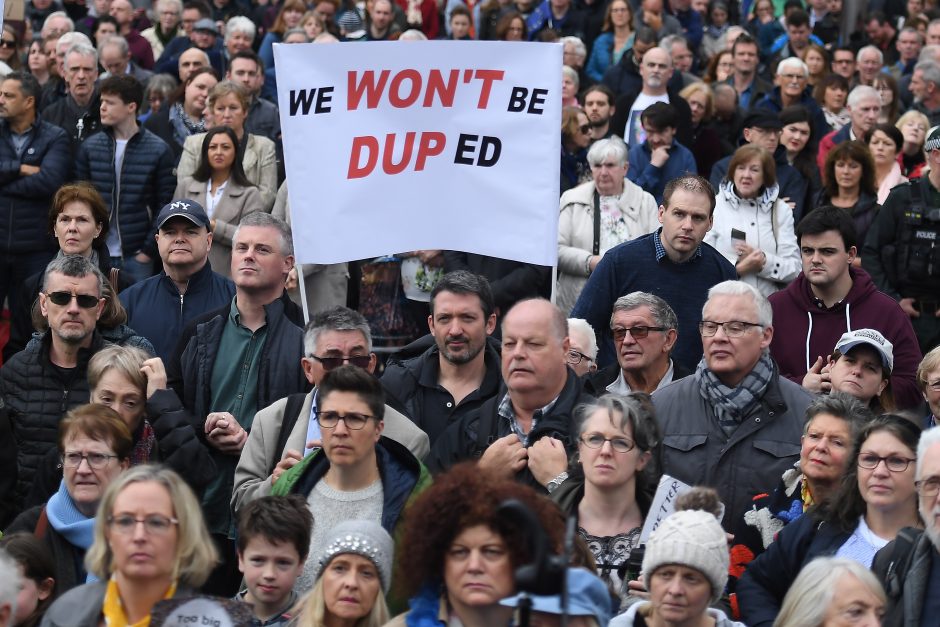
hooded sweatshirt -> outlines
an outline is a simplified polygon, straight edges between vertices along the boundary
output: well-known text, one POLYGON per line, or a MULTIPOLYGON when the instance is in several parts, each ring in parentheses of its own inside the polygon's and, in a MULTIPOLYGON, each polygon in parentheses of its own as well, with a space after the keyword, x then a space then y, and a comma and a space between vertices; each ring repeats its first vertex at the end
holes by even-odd
POLYGON ((864 270, 852 267, 849 272, 854 282, 847 296, 831 308, 826 308, 813 294, 803 272, 787 287, 769 297, 773 310, 774 334, 770 349, 782 375, 799 384, 819 355, 825 359, 831 354, 841 335, 851 330, 870 328, 878 330, 893 344, 894 368, 891 377, 891 387, 899 409, 916 407, 923 401, 916 382, 916 371, 922 355, 909 319, 894 299, 877 290, 869 275, 864 270))

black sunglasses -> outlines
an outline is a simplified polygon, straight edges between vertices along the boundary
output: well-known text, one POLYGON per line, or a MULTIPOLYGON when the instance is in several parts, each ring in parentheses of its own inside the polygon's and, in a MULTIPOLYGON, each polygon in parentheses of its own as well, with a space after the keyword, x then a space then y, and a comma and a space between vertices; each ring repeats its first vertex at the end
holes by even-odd
POLYGON ((14 41, 8 40, 4 40, 0 39, 0 47, 7 48, 12 48, 10 49, 16 48, 16 42, 14 41))
POLYGON ((362 369, 367 369, 371 361, 371 355, 346 356, 330 357, 321 357, 314 355, 310 357, 321 364, 325 370, 329 371, 348 363, 362 369))
POLYGON ((69 305, 73 297, 77 300, 78 306, 87 310, 98 306, 99 298, 95 296, 84 294, 78 294, 74 295, 71 293, 63 291, 59 291, 46 294, 47 298, 53 303, 59 306, 65 306, 69 305))

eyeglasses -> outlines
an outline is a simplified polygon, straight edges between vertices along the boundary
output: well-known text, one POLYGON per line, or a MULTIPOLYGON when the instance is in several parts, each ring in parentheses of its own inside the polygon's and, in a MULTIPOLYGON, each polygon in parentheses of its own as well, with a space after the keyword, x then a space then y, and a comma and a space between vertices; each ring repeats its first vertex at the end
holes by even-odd
POLYGON ((96 453, 66 452, 60 456, 60 460, 64 467, 73 468, 78 468, 81 464, 83 460, 87 461, 89 468, 96 470, 101 469, 108 465, 109 461, 118 457, 112 454, 96 453))
POLYGON ((343 415, 333 411, 318 412, 317 419, 318 424, 323 428, 327 428, 331 429, 336 427, 341 419, 347 428, 353 430, 359 430, 363 428, 368 420, 374 417, 373 416, 355 413, 347 413, 343 415))
POLYGON ((138 524, 142 523, 147 534, 152 535, 163 535, 167 534, 172 526, 180 524, 178 519, 156 514, 147 516, 143 518, 137 518, 128 514, 108 517, 107 522, 114 530, 121 534, 128 535, 134 532, 138 524))
POLYGON ((591 130, 591 129, 590 125, 581 125, 583 126, 579 126, 579 131, 583 134, 589 134, 591 130))
POLYGON ((15 49, 16 47, 16 42, 12 40, 4 40, 0 39, 0 47, 5 48, 15 49))
POLYGON ((97 306, 100 299, 96 296, 84 294, 74 294, 63 291, 59 291, 46 294, 47 298, 53 303, 59 306, 66 306, 70 304, 73 298, 75 298, 79 307, 86 309, 90 309, 97 306))
POLYGON ((635 443, 628 438, 624 437, 607 438, 597 433, 593 433, 582 436, 580 440, 585 446, 594 449, 601 449, 605 443, 609 442, 613 450, 620 453, 625 453, 635 449, 635 443))
POLYGON ((628 328, 616 327, 611 330, 613 339, 618 342, 622 342, 628 332, 635 339, 642 339, 647 337, 650 331, 662 332, 666 330, 665 328, 640 325, 628 328))
POLYGON ((926 389, 933 392, 940 392, 940 379, 933 381, 926 384, 926 389))
POLYGON ((940 477, 932 477, 925 480, 919 480, 914 482, 915 487, 921 497, 935 497, 940 491, 940 477))
POLYGON ((917 460, 896 456, 883 457, 870 453, 864 453, 859 455, 857 462, 858 467, 871 470, 876 468, 883 460, 888 470, 892 472, 903 472, 909 467, 910 463, 917 460))
POLYGON ((329 371, 339 367, 347 363, 351 364, 362 369, 367 369, 371 362, 371 356, 367 355, 328 357, 320 357, 312 354, 310 357, 320 363, 325 370, 329 371))
POLYGON ((760 324, 741 321, 713 322, 715 321, 701 321, 699 325, 700 334, 704 337, 711 337, 716 335, 718 328, 721 327, 727 337, 742 337, 750 327, 764 327, 760 324))
POLYGON ((571 365, 579 365, 583 360, 593 364, 594 359, 574 349, 570 349, 567 353, 566 358, 567 363, 571 365))

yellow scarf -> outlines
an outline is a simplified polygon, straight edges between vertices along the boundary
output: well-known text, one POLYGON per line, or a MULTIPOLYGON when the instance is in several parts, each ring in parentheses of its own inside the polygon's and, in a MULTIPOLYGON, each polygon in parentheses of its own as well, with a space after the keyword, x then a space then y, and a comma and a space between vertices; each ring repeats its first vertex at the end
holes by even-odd
MULTIPOLYGON (((150 614, 139 621, 134 623, 129 622, 125 613, 116 581, 113 576, 108 583, 103 605, 103 611, 106 627, 149 627, 150 621, 150 614)), ((174 596, 176 589, 176 582, 172 582, 163 599, 169 599, 174 596)))
POLYGON ((804 478, 802 482, 801 493, 801 499, 803 503, 803 510, 804 512, 808 509, 814 504, 814 500, 811 492, 809 488, 809 485, 805 478, 804 478))

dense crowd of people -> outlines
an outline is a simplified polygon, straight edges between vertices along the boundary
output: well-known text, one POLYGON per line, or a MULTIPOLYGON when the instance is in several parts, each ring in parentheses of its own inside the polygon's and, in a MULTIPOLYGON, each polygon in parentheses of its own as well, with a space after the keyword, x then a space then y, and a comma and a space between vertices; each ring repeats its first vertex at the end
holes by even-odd
POLYGON ((940 7, 924 0, 874 0, 866 6, 843 6, 843 0, 542 0, 280 0, 96 0, 92 3, 27 0, 24 20, 4 22, 0 37, 0 293, 7 315, 0 384, 0 626, 145 626, 162 602, 208 595, 227 599, 257 626, 352 627, 463 625, 691 626, 940 625, 940 7), (392 251, 385 257, 328 265, 295 265, 277 96, 275 44, 432 39, 525 41, 562 46, 558 269, 453 250, 392 251))

